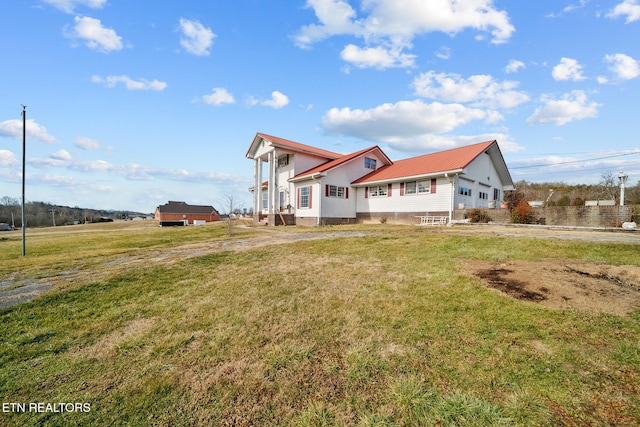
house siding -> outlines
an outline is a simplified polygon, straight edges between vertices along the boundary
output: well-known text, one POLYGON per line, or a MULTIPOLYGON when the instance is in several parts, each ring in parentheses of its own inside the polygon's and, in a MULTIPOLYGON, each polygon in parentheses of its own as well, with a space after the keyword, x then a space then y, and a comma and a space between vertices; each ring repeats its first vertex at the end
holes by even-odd
POLYGON ((501 201, 504 191, 499 175, 489 155, 485 153, 474 160, 464 171, 464 175, 457 177, 455 194, 454 207, 463 209, 478 208, 488 208, 490 200, 497 204, 501 201), (460 187, 468 188, 472 190, 471 196, 462 195, 459 191, 460 187), (480 198, 481 191, 489 196, 485 199, 480 198), (494 198, 496 188, 498 191, 498 200, 494 198))
MULTIPOLYGON (((382 214, 383 213, 395 212, 414 215, 425 215, 426 213, 441 212, 448 212, 451 201, 451 186, 448 179, 444 178, 436 178, 436 189, 435 194, 431 192, 424 194, 406 194, 402 195, 400 190, 401 182, 392 183, 391 190, 391 196, 383 197, 365 197, 367 192, 366 187, 357 187, 357 206, 356 211, 358 215, 366 213, 382 214)), ((380 185, 387 185, 387 183, 379 184, 380 185)))

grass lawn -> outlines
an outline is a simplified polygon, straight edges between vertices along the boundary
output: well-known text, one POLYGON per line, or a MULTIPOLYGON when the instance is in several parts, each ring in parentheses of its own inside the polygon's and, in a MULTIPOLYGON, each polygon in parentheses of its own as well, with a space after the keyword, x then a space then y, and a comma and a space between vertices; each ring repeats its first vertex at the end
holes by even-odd
POLYGON ((480 279, 464 274, 461 259, 520 260, 571 259, 640 266, 637 245, 546 239, 463 235, 453 230, 384 225, 278 229, 285 234, 360 232, 359 236, 292 241, 236 250, 225 250, 225 244, 265 237, 264 231, 236 227, 231 238, 224 224, 171 228, 117 223, 101 225, 87 232, 69 233, 65 227, 28 236, 27 257, 21 258, 19 235, 0 236, 0 281, 57 278, 55 289, 33 301, 0 310, 0 394, 3 404, 0 425, 153 425, 432 426, 583 426, 638 425, 640 418, 640 311, 626 317, 548 309, 534 303, 515 300, 483 285, 480 279), (20 411, 10 403, 40 403, 87 403, 74 412, 20 411), (164 261, 162 255, 184 245, 219 245, 219 251, 164 261), (135 258, 135 265, 118 261, 135 258))

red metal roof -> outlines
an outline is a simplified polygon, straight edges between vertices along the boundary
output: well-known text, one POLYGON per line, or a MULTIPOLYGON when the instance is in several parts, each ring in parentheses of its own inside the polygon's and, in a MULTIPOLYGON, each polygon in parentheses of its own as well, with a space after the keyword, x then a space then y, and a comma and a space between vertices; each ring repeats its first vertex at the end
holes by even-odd
POLYGON ((463 169, 467 166, 477 157, 488 149, 493 144, 497 144, 496 140, 492 140, 467 146, 424 155, 407 159, 395 161, 388 166, 384 166, 361 178, 353 182, 353 184, 381 181, 385 181, 407 177, 434 174, 441 172, 453 171, 463 169))
MULTIPOLYGON (((273 145, 294 151, 307 153, 329 159, 335 159, 342 156, 341 154, 317 148, 296 142, 277 137, 262 133, 257 133, 254 142, 259 137, 272 143, 273 145)), ((246 154, 247 158, 254 144, 252 144, 246 154)))
POLYGON ((377 146, 373 146, 347 155, 344 155, 334 160, 329 161, 311 169, 296 175, 291 179, 296 179, 301 177, 314 175, 314 174, 328 171, 362 155, 368 152, 377 150, 379 156, 384 157, 389 164, 391 161, 381 149, 377 146))

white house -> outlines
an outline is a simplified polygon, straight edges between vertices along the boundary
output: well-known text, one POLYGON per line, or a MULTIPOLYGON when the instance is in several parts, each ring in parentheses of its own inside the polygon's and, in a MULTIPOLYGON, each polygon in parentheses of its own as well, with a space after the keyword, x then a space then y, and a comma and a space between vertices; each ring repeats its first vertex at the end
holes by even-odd
POLYGON ((513 182, 496 141, 490 141, 402 160, 392 161, 377 145, 346 155, 324 150, 258 132, 245 156, 254 160, 254 218, 256 222, 266 222, 271 225, 283 224, 316 225, 379 221, 416 223, 416 216, 435 215, 446 216, 450 222, 455 208, 489 208, 499 204, 505 191, 514 189, 513 182))

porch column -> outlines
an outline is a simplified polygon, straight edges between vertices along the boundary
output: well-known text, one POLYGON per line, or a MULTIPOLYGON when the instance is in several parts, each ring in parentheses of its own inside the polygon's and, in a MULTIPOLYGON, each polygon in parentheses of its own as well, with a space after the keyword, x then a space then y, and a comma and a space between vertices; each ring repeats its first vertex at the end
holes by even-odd
POLYGON ((269 181, 273 182, 270 204, 272 207, 272 214, 278 214, 279 210, 279 190, 278 175, 277 171, 278 167, 278 153, 276 149, 272 153, 272 163, 271 168, 273 176, 273 179, 269 181))
POLYGON ((447 224, 448 226, 452 226, 453 216, 454 211, 455 193, 455 180, 457 176, 449 177, 445 173, 445 177, 448 177, 450 184, 450 191, 449 212, 449 220, 447 224))
POLYGON ((261 211, 262 187, 262 158, 254 159, 254 216, 260 215, 261 211))
POLYGON ((276 172, 277 160, 275 150, 268 153, 268 174, 267 209, 268 221, 269 225, 275 225, 275 213, 274 195, 276 191, 277 187, 276 176, 276 172))

